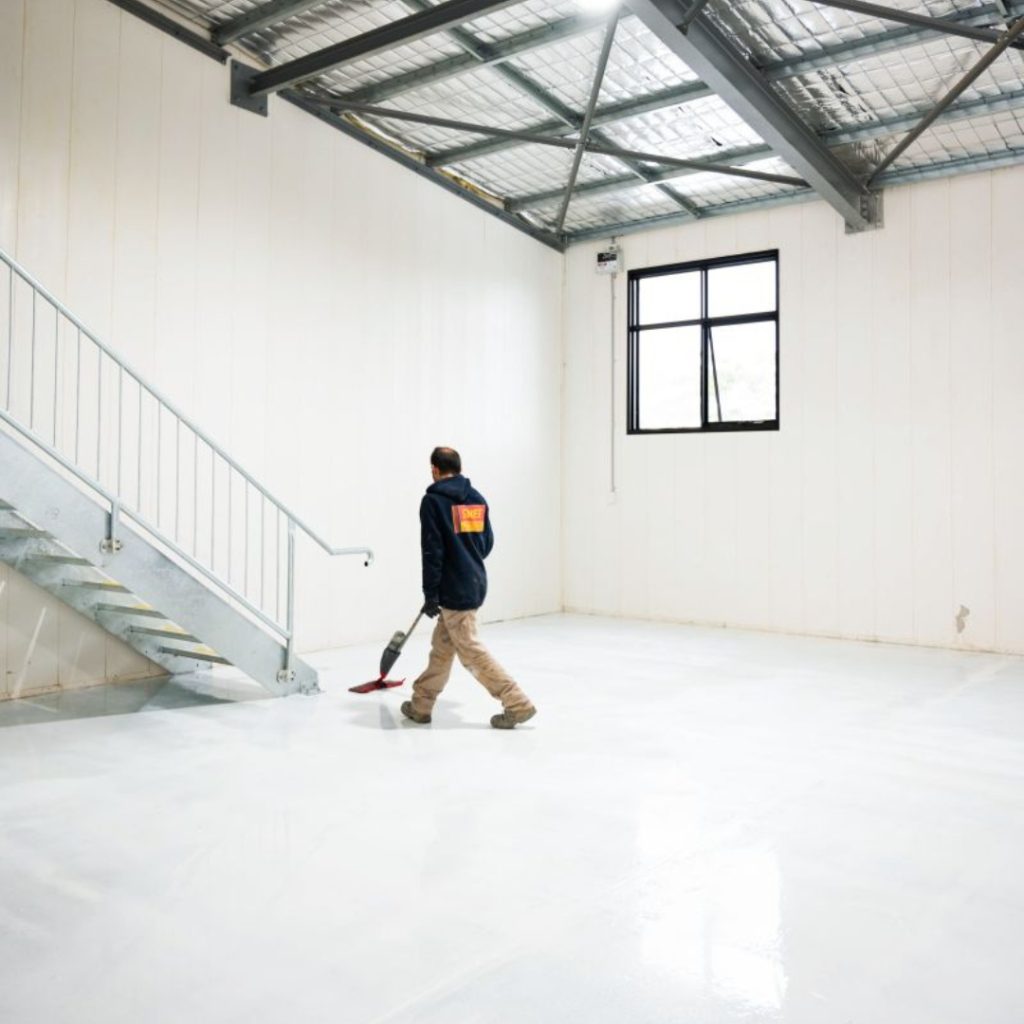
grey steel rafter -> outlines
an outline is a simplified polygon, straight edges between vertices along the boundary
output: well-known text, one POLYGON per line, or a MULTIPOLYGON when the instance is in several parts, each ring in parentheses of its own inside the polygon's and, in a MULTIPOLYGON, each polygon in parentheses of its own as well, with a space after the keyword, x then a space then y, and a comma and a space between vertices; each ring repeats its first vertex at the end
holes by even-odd
POLYGON ((522 0, 448 0, 436 6, 430 6, 410 16, 251 76, 246 92, 251 99, 262 97, 329 71, 348 63, 390 50, 396 47, 451 28, 469 20, 511 5, 522 0))
MULTIPOLYGON (((893 21, 916 27, 959 36, 983 42, 996 43, 1000 40, 1001 34, 998 30, 989 29, 962 24, 953 20, 923 15, 912 12, 858 0, 812 0, 815 4, 861 14, 883 20, 893 21)), ((1024 43, 1012 43, 1016 48, 1024 48, 1024 43)))
MULTIPOLYGON (((839 63, 914 46, 934 38, 934 30, 900 28, 833 45, 805 57, 767 64, 761 72, 769 82, 776 82, 832 67, 839 63)), ((621 122, 645 114, 704 99, 715 94, 702 82, 691 82, 597 109, 594 124, 599 127, 621 122)), ((487 140, 448 149, 427 158, 433 166, 451 166, 516 147, 520 143, 498 140, 487 140)), ((949 16, 957 24, 972 25, 1000 16, 996 5, 987 4, 970 13, 949 16)), ((565 134, 567 129, 554 120, 532 125, 529 130, 544 134, 565 134)), ((1024 13, 1024 6, 1019 5, 1014 9, 1024 13)))
POLYGON ((1020 18, 1000 39, 995 45, 972 66, 943 97, 909 134, 888 154, 868 179, 869 184, 877 180, 941 115, 972 84, 1010 47, 1019 39, 1024 31, 1024 18, 1020 18))
MULTIPOLYGON (((527 143, 573 151, 579 145, 578 141, 557 137, 540 136, 523 131, 503 129, 456 120, 394 109, 350 103, 328 99, 319 99, 312 102, 326 108, 356 113, 376 118, 389 119, 444 128, 449 130, 511 138, 527 143)), ((760 181, 802 187, 807 186, 807 181, 797 177, 734 167, 706 160, 679 158, 668 155, 639 151, 592 141, 592 136, 583 145, 586 152, 627 161, 662 164, 671 167, 685 168, 760 181)))
POLYGON ((734 50, 719 31, 702 19, 696 20, 685 34, 676 27, 681 8, 672 0, 628 0, 629 6, 658 38, 705 82, 781 156, 810 183, 812 188, 837 211, 851 229, 857 230, 872 226, 876 221, 875 203, 870 192, 847 168, 836 159, 812 132, 772 90, 766 79, 734 50))
POLYGON ((427 85, 434 84, 483 67, 498 64, 527 53, 592 31, 605 22, 606 18, 580 14, 568 17, 556 22, 526 31, 494 44, 482 44, 478 50, 447 58, 428 65, 342 94, 344 98, 361 102, 374 103, 427 85))
MULTIPOLYGON (((507 64, 498 64, 494 69, 498 74, 520 91, 529 96, 550 112, 571 132, 579 131, 582 122, 581 118, 522 72, 507 64)), ((484 44, 472 34, 463 29, 453 29, 447 34, 474 57, 485 53, 484 44)), ((692 216, 699 216, 697 208, 668 185, 658 184, 658 188, 674 203, 692 216)), ((624 165, 638 177, 646 181, 651 181, 651 171, 634 161, 623 160, 624 165)), ((431 7, 425 0, 402 0, 406 5, 422 12, 431 7)), ((602 144, 610 144, 610 139, 594 131, 593 136, 602 144)))
POLYGON ((597 105, 620 14, 616 8, 609 21, 597 63, 590 95, 584 115, 562 204, 557 217, 555 227, 556 234, 560 234, 563 228, 567 211, 571 200, 582 158, 589 140, 592 119, 597 105))
POLYGON ((213 40, 222 46, 261 30, 283 22, 315 6, 323 4, 324 0, 269 0, 222 24, 213 31, 213 40))

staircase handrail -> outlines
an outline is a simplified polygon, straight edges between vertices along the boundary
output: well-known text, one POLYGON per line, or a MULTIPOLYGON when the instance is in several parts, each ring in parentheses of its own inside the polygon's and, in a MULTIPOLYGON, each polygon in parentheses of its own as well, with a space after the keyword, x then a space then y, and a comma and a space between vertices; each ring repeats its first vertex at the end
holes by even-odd
POLYGON ((364 555, 367 565, 373 564, 374 551, 367 546, 345 547, 334 547, 266 488, 251 474, 161 392, 142 377, 131 365, 108 346, 43 285, 0 247, 0 259, 35 291, 39 293, 113 362, 123 370, 174 416, 187 426, 202 441, 270 502, 290 521, 330 556, 364 555))

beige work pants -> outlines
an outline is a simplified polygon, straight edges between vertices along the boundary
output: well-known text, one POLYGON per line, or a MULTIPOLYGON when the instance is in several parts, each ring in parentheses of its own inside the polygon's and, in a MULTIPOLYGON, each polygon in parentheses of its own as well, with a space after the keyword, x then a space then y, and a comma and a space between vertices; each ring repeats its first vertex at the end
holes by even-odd
POLYGON ((467 670, 508 710, 517 711, 526 710, 532 706, 527 696, 480 642, 477 631, 476 612, 441 609, 434 629, 428 666, 413 684, 412 706, 415 711, 429 715, 437 698, 447 684, 455 655, 467 670))

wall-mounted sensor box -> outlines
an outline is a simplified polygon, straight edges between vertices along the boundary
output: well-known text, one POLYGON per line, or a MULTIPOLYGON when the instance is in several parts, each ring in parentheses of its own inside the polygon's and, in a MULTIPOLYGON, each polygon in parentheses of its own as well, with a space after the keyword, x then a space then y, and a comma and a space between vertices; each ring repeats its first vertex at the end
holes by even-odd
POLYGON ((621 251, 619 247, 615 245, 610 245, 605 249, 597 253, 595 271, 600 274, 615 274, 619 272, 621 268, 621 251))

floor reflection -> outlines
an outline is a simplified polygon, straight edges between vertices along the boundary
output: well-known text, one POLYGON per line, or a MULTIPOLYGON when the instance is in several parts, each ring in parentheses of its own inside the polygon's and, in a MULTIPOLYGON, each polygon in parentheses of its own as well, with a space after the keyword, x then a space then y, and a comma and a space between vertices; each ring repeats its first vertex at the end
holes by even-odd
POLYGON ((38 724, 67 720, 131 714, 142 712, 197 707, 263 699, 270 694, 246 680, 210 673, 200 675, 168 677, 102 685, 4 701, 0 701, 0 728, 38 724))

